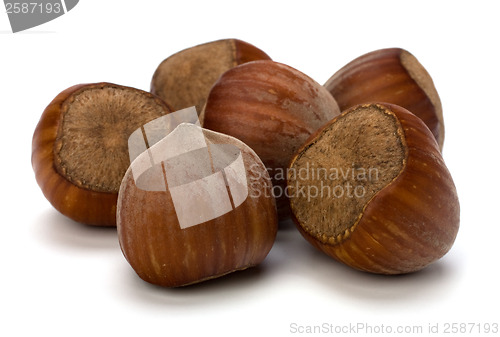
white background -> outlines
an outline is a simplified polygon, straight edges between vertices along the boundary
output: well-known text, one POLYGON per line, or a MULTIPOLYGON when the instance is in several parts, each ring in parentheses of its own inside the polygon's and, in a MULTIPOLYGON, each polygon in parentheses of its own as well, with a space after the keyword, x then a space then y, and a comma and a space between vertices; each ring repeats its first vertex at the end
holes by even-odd
POLYGON ((305 1, 142 1, 82 0, 73 10, 58 19, 27 31, 12 34, 4 9, 0 12, 0 109, 2 124, 0 135, 2 185, 0 241, 0 336, 149 336, 214 335, 282 336, 297 335, 291 325, 320 325, 324 323, 342 326, 364 323, 376 326, 422 325, 426 333, 429 324, 462 323, 500 323, 498 262, 500 237, 498 160, 500 55, 498 6, 494 2, 382 1, 361 2, 305 1), (291 226, 279 233, 272 251, 260 267, 187 288, 165 289, 147 284, 137 277, 120 252, 115 229, 89 228, 67 219, 51 207, 36 184, 30 162, 32 134, 43 109, 60 91, 76 83, 107 81, 148 90, 151 77, 158 64, 170 54, 197 44, 228 37, 239 38, 260 47, 275 60, 297 68, 323 84, 343 64, 364 53, 384 47, 402 47, 412 52, 429 71, 441 96, 444 109, 446 130, 444 157, 456 183, 461 203, 461 228, 454 247, 443 259, 419 273, 397 277, 384 277, 357 272, 341 265, 313 249, 291 226))

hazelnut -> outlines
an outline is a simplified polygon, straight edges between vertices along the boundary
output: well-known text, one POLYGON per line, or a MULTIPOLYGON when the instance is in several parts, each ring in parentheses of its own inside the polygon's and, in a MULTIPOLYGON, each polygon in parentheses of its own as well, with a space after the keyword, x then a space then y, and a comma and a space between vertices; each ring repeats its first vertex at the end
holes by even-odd
POLYGON ((291 207, 298 229, 311 244, 335 259, 357 269, 374 273, 391 274, 409 273, 421 269, 445 255, 453 245, 459 226, 459 202, 452 178, 445 164, 433 135, 420 119, 402 107, 385 103, 353 106, 326 125, 307 141, 297 153, 290 165, 288 176, 291 207))
POLYGON ((116 205, 119 187, 124 174, 130 163, 129 158, 127 140, 131 132, 145 123, 169 112, 168 108, 164 102, 145 91, 109 83, 75 85, 57 95, 44 111, 34 132, 32 144, 32 164, 37 182, 46 198, 58 211, 76 221, 90 225, 111 226, 116 225, 116 205))
POLYGON ((342 111, 355 105, 370 102, 385 102, 402 106, 423 120, 438 142, 441 151, 444 140, 444 125, 442 107, 440 99, 431 77, 415 56, 405 50, 398 48, 392 48, 373 51, 357 58, 338 70, 324 85, 337 101, 342 111))
POLYGON ((181 51, 165 59, 157 68, 153 76, 151 84, 151 92, 157 95, 169 103, 174 111, 194 106, 201 112, 210 89, 220 75, 231 68, 240 64, 255 60, 270 59, 268 55, 256 47, 246 42, 236 39, 224 39, 195 46, 181 51))
POLYGON ((204 111, 204 127, 233 136, 241 140, 255 151, 269 170, 274 186, 273 192, 277 199, 278 211, 281 219, 289 217, 289 205, 286 195, 286 169, 293 155, 308 137, 324 124, 340 113, 338 106, 333 98, 325 88, 303 73, 287 65, 267 60, 246 63, 230 69, 219 78, 210 91, 204 111))
POLYGON ((203 129, 193 124, 181 123, 170 133, 141 154, 133 161, 122 182, 118 198, 117 221, 118 237, 123 254, 137 274, 147 282, 166 287, 176 287, 196 283, 257 265, 267 256, 274 242, 277 231, 277 215, 275 201, 271 194, 271 183, 267 170, 253 150, 237 139, 226 135, 203 129))

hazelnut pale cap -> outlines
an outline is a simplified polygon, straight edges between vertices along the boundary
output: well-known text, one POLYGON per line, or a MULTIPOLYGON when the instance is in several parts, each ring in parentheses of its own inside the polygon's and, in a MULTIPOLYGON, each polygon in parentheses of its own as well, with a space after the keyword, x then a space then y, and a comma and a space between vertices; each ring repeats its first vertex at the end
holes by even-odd
POLYGON ((151 92, 157 95, 169 103, 174 111, 195 106, 198 112, 202 111, 210 89, 219 77, 224 72, 240 64, 256 60, 270 60, 269 56, 258 48, 246 42, 236 39, 224 39, 198 45, 185 49, 170 56, 161 62, 155 71, 151 83, 151 92))

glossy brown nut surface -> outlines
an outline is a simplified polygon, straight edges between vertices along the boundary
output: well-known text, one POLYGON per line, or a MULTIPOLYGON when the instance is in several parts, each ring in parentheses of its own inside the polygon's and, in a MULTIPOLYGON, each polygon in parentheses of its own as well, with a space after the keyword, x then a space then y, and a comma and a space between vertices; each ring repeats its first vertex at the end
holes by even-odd
MULTIPOLYGON (((247 146, 235 138, 208 130, 203 130, 208 144, 230 144, 241 151, 242 159, 246 169, 245 178, 240 180, 241 185, 245 179, 249 194, 242 203, 221 215, 191 226, 182 226, 182 215, 177 211, 182 208, 191 210, 188 214, 190 218, 204 217, 208 202, 217 206, 227 193, 225 189, 211 194, 211 198, 193 206, 191 202, 199 195, 197 188, 185 200, 174 199, 172 190, 175 186, 166 178, 168 188, 163 191, 153 191, 144 189, 134 178, 133 168, 137 160, 133 162, 126 174, 120 189, 118 200, 117 225, 119 241, 124 256, 138 275, 147 282, 166 287, 178 287, 200 282, 222 276, 229 273, 255 266, 263 261, 271 249, 277 233, 277 215, 275 201, 271 194, 271 183, 265 167, 255 153, 247 146)), ((197 175, 190 169, 181 173, 191 177, 197 175)), ((164 168, 167 175, 179 167, 164 168)), ((234 200, 233 185, 228 185, 234 200)), ((171 142, 168 135, 162 142, 171 142)))
POLYGON ((313 135, 298 152, 291 164, 290 172, 306 167, 316 169, 339 167, 340 158, 347 158, 344 164, 344 176, 325 179, 325 185, 345 187, 345 178, 351 179, 350 169, 357 174, 351 181, 362 186, 367 194, 356 194, 351 191, 351 195, 338 193, 329 199, 323 196, 316 198, 306 198, 297 193, 297 187, 319 185, 315 179, 303 180, 289 175, 288 185, 292 191, 291 206, 298 229, 311 244, 337 260, 359 270, 384 274, 397 274, 413 272, 421 269, 445 255, 452 246, 458 231, 460 210, 456 189, 451 176, 444 162, 434 137, 420 119, 402 107, 384 103, 354 106, 313 135), (341 132, 348 127, 352 136, 352 142, 341 143, 344 136, 336 137, 335 132, 341 132), (361 176, 370 165, 379 169, 376 177, 361 176), (352 120, 359 124, 353 125, 352 120))
POLYGON ((268 169, 275 188, 274 193, 277 197, 278 210, 281 219, 289 217, 289 207, 285 189, 286 185, 286 168, 295 152, 309 136, 324 124, 340 113, 338 106, 333 98, 325 88, 306 75, 295 69, 286 65, 271 61, 254 61, 233 68, 223 74, 211 89, 204 112, 204 127, 236 137, 252 148, 262 160, 268 169))
POLYGON ((374 51, 363 55, 350 62, 338 71, 325 83, 325 87, 336 99, 342 111, 355 105, 370 102, 385 102, 402 106, 423 120, 438 142, 441 150, 444 142, 444 125, 441 101, 430 75, 414 56, 406 50, 398 48, 388 48, 374 51))
POLYGON ((75 85, 58 94, 44 111, 34 132, 32 143, 32 164, 37 182, 48 201, 61 213, 78 222, 100 226, 114 226, 116 222, 116 206, 119 184, 128 165, 127 139, 130 132, 149 120, 170 112, 166 104, 149 93, 136 89, 108 83, 97 83, 75 85), (101 109, 102 113, 95 108, 96 100, 92 100, 89 95, 97 95, 93 98, 99 98, 101 90, 106 95, 105 102, 117 102, 113 112, 126 115, 123 119, 113 120, 105 125, 92 118, 98 116, 106 118, 106 108, 101 109), (152 111, 141 116, 141 108, 135 108, 136 116, 130 115, 126 108, 127 104, 120 93, 136 98, 151 105, 152 111), (75 110, 71 117, 72 121, 70 126, 66 123, 69 109, 75 110), (94 111, 96 115, 89 119, 87 115, 85 106, 94 111), (65 142, 69 132, 75 134, 71 144, 65 142), (108 174, 115 176, 113 181, 99 178, 108 174), (80 147, 87 147, 85 156, 79 156, 80 147), (75 132, 74 125, 80 125, 76 129, 84 130, 86 134, 75 132), (118 98, 108 97, 110 93, 116 94, 118 98), (111 156, 109 160, 101 157, 107 155, 111 156), (78 156, 78 160, 70 160, 78 156), (90 144, 96 148, 89 148, 90 144), (86 171, 84 176, 81 171, 86 171))

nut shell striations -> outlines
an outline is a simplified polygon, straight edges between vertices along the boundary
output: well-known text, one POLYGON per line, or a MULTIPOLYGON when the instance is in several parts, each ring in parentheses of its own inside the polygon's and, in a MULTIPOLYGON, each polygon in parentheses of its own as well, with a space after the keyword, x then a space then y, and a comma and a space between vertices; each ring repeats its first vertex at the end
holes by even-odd
POLYGON ((289 66, 271 61, 254 61, 232 68, 221 76, 210 91, 204 112, 204 127, 236 137, 252 148, 262 160, 268 169, 274 185, 274 194, 277 198, 278 211, 281 219, 287 218, 290 214, 288 201, 286 195, 286 169, 294 153, 308 137, 324 124, 340 113, 337 103, 325 88, 303 73, 289 66))
POLYGON ((342 111, 359 104, 371 102, 385 102, 402 106, 423 120, 433 134, 442 150, 444 141, 444 122, 441 102, 431 77, 427 71, 412 54, 402 48, 388 48, 374 51, 361 56, 352 61, 339 70, 325 83, 325 87, 336 99, 342 111))
MULTIPOLYGON (((137 159, 132 164, 125 176, 119 192, 117 219, 118 237, 123 254, 140 278, 150 283, 166 287, 176 287, 188 285, 219 277, 232 272, 255 266, 263 261, 271 249, 277 233, 277 215, 275 201, 271 194, 271 182, 264 166, 256 154, 247 146, 235 138, 208 130, 202 130, 208 144, 231 144, 240 150, 246 169, 248 196, 239 206, 222 215, 189 227, 182 227, 169 181, 165 191, 149 191, 141 188, 134 178, 133 169, 137 159)), ((190 215, 197 216, 203 211, 203 206, 197 206, 190 215)), ((161 141, 165 143, 173 141, 169 135, 161 141)), ((212 195, 211 202, 217 204, 217 196, 212 195)), ((190 200, 181 200, 181 206, 187 204, 190 200)), ((186 175, 193 177, 193 172, 187 170, 186 175)), ((191 196, 196 199, 197 190, 191 196)), ((164 172, 168 172, 169 168, 165 165, 164 172)))
POLYGON ((404 108, 392 104, 381 103, 360 105, 351 108, 319 130, 297 153, 290 166, 292 172, 301 168, 338 168, 340 160, 345 160, 344 176, 326 179, 324 185, 345 187, 345 179, 351 176, 346 170, 356 168, 356 174, 352 176, 351 184, 361 183, 366 194, 350 195, 338 193, 329 199, 323 195, 316 198, 300 196, 296 188, 307 188, 319 182, 313 179, 305 180, 289 175, 288 184, 292 191, 291 206, 298 229, 311 244, 342 263, 363 271, 384 274, 397 274, 413 272, 421 269, 445 255, 453 245, 459 226, 459 201, 453 180, 443 160, 438 146, 432 134, 422 121, 404 108), (360 175, 360 168, 377 167, 377 176, 369 178, 360 175), (341 134, 348 127, 350 135, 341 134))

